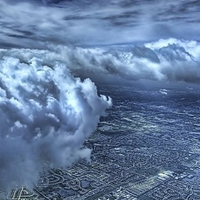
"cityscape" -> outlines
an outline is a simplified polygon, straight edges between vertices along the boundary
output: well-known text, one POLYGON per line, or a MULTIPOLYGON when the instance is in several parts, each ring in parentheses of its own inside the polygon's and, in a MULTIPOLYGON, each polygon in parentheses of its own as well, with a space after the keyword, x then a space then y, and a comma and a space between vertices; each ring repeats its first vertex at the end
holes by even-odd
POLYGON ((161 90, 154 91, 133 89, 132 87, 124 87, 110 86, 109 90, 102 88, 102 92, 109 94, 111 91, 115 98, 114 106, 108 112, 108 116, 101 119, 99 126, 96 132, 85 141, 84 145, 92 150, 91 163, 81 160, 70 168, 64 169, 46 169, 41 177, 37 186, 31 191, 24 187, 15 189, 8 195, 6 199, 27 200, 39 199, 44 200, 74 200, 108 200, 120 199, 143 200, 177 200, 183 199, 196 200, 200 198, 200 139, 199 141, 200 128, 199 108, 195 103, 199 102, 199 93, 194 91, 189 91, 191 97, 186 101, 181 101, 181 99, 186 97, 184 91, 177 91, 165 89, 165 93, 161 90), (148 92, 148 100, 145 92, 148 92), (149 107, 149 98, 151 102, 149 107))

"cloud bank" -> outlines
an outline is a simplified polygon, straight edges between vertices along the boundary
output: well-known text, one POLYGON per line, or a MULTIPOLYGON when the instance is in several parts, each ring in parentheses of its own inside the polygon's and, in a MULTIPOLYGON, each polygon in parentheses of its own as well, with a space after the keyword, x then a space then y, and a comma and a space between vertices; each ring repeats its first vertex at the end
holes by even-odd
POLYGON ((0 53, 0 57, 12 55, 17 58, 22 62, 29 63, 31 58, 35 55, 40 59, 41 65, 47 65, 52 67, 59 62, 67 66, 67 67, 73 75, 82 77, 83 78, 90 78, 95 81, 100 80, 104 81, 109 80, 114 80, 118 77, 128 80, 152 80, 175 81, 181 81, 195 83, 200 82, 200 72, 199 68, 200 58, 200 45, 197 41, 179 40, 171 38, 165 40, 161 39, 156 42, 146 43, 142 45, 118 45, 90 48, 86 48, 66 46, 58 46, 52 45, 48 46, 48 50, 36 50, 20 49, 2 50, 0 53))
POLYGON ((40 173, 46 165, 53 167, 64 167, 69 166, 78 160, 83 158, 89 160, 90 158, 90 150, 82 147, 84 140, 96 129, 100 116, 105 114, 105 110, 111 106, 111 99, 104 96, 98 96, 95 85, 88 79, 84 80, 83 82, 79 79, 72 76, 64 64, 58 63, 51 67, 42 65, 42 60, 32 53, 30 58, 27 63, 21 61, 9 52, 10 55, 1 57, 0 62, 0 143, 0 178, 0 188, 11 188, 22 185, 30 187, 37 183, 40 173))

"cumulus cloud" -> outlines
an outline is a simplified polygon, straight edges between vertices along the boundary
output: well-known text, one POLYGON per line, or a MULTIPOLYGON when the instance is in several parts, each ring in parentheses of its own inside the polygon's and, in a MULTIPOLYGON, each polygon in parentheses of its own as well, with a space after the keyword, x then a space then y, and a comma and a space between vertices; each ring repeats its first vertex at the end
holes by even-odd
POLYGON ((172 38, 164 40, 162 39, 156 42, 146 43, 143 45, 116 45, 104 47, 86 48, 66 46, 58 46, 52 45, 48 46, 48 50, 34 50, 20 49, 2 50, 0 53, 0 57, 7 56, 11 54, 17 58, 22 62, 29 63, 34 54, 41 60, 41 65, 47 65, 52 67, 58 63, 64 63, 75 76, 79 76, 84 79, 88 77, 95 81, 100 80, 106 81, 107 80, 116 80, 116 77, 120 77, 127 80, 138 80, 142 79, 174 81, 199 82, 200 80, 199 64, 200 60, 200 45, 197 41, 179 40, 172 38))
POLYGON ((155 52, 156 52, 159 58, 161 63, 160 62, 159 70, 165 77, 165 79, 170 80, 175 80, 190 82, 199 82, 200 80, 200 73, 199 69, 200 57, 200 45, 199 43, 195 41, 191 41, 179 40, 171 38, 172 39, 164 40, 160 40, 156 42, 152 43, 146 44, 146 47, 150 48, 155 52))
POLYGON ((72 76, 64 64, 58 63, 51 67, 46 65, 42 65, 42 60, 32 53, 27 63, 23 62, 10 53, 9 55, 1 57, 0 62, 0 121, 1 125, 0 130, 0 161, 0 188, 10 188, 22 185, 26 185, 30 187, 37 183, 39 174, 46 165, 53 167, 67 167, 81 158, 90 160, 90 150, 82 147, 84 140, 96 129, 100 116, 105 114, 105 110, 111 106, 111 99, 104 96, 98 96, 95 85, 88 79, 84 80, 83 82, 79 79, 72 76))

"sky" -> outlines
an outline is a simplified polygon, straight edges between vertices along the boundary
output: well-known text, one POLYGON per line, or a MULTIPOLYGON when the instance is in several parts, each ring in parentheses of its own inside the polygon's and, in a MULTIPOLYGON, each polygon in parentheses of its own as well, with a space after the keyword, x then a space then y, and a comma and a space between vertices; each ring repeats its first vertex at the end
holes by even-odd
POLYGON ((181 84, 190 89, 197 87, 200 81, 200 45, 199 41, 200 33, 199 21, 200 17, 200 2, 193 0, 142 0, 26 0, 0 0, 0 7, 0 138, 0 188, 9 189, 23 185, 32 188, 38 183, 39 175, 46 166, 55 167, 69 167, 80 159, 85 159, 90 162, 91 149, 84 147, 84 142, 96 129, 101 116, 106 115, 106 110, 112 106, 112 98, 100 95, 96 86, 99 81, 107 83, 111 82, 120 85, 124 81, 134 85, 136 81, 149 81, 155 85, 165 87, 167 83, 181 84))
POLYGON ((162 0, 157 1, 153 0, 95 0, 42 0, 1 0, 0 7, 0 43, 2 47, 12 47, 45 48, 46 43, 61 44, 67 45, 71 44, 80 46, 85 45, 101 45, 121 43, 128 43, 132 42, 136 43, 168 38, 189 39, 199 40, 200 31, 199 26, 199 17, 200 5, 199 1, 193 0, 182 0, 176 1, 170 0, 166 1, 162 0))

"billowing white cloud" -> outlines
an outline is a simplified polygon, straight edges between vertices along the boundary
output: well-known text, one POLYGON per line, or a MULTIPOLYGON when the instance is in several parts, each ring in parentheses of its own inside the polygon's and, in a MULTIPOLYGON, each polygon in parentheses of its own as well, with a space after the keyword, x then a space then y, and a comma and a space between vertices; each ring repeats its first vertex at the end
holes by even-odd
POLYGON ((82 147, 85 139, 96 129, 100 116, 105 114, 105 110, 111 106, 111 99, 104 96, 98 96, 95 85, 88 78, 82 82, 79 78, 74 78, 63 63, 58 63, 51 67, 43 65, 43 61, 33 53, 27 63, 21 61, 9 52, 9 55, 5 56, 0 59, 0 141, 0 178, 0 188, 10 188, 22 185, 26 185, 30 187, 37 183, 40 173, 46 165, 53 167, 64 167, 69 166, 81 158, 90 160, 90 150, 82 147))
POLYGON ((88 77, 94 80, 98 79, 101 80, 115 79, 117 77, 121 77, 125 79, 132 80, 144 79, 157 80, 175 81, 196 82, 200 82, 200 72, 199 68, 200 58, 200 45, 197 41, 179 40, 171 38, 166 40, 160 40, 156 42, 148 43, 139 46, 131 45, 116 45, 102 48, 85 48, 65 46, 58 46, 52 45, 48 46, 48 50, 34 50, 20 49, 2 50, 0 56, 6 56, 11 54, 17 58, 22 62, 29 63, 34 54, 40 58, 42 65, 47 65, 52 67, 59 62, 65 64, 68 68, 75 76, 88 77))

